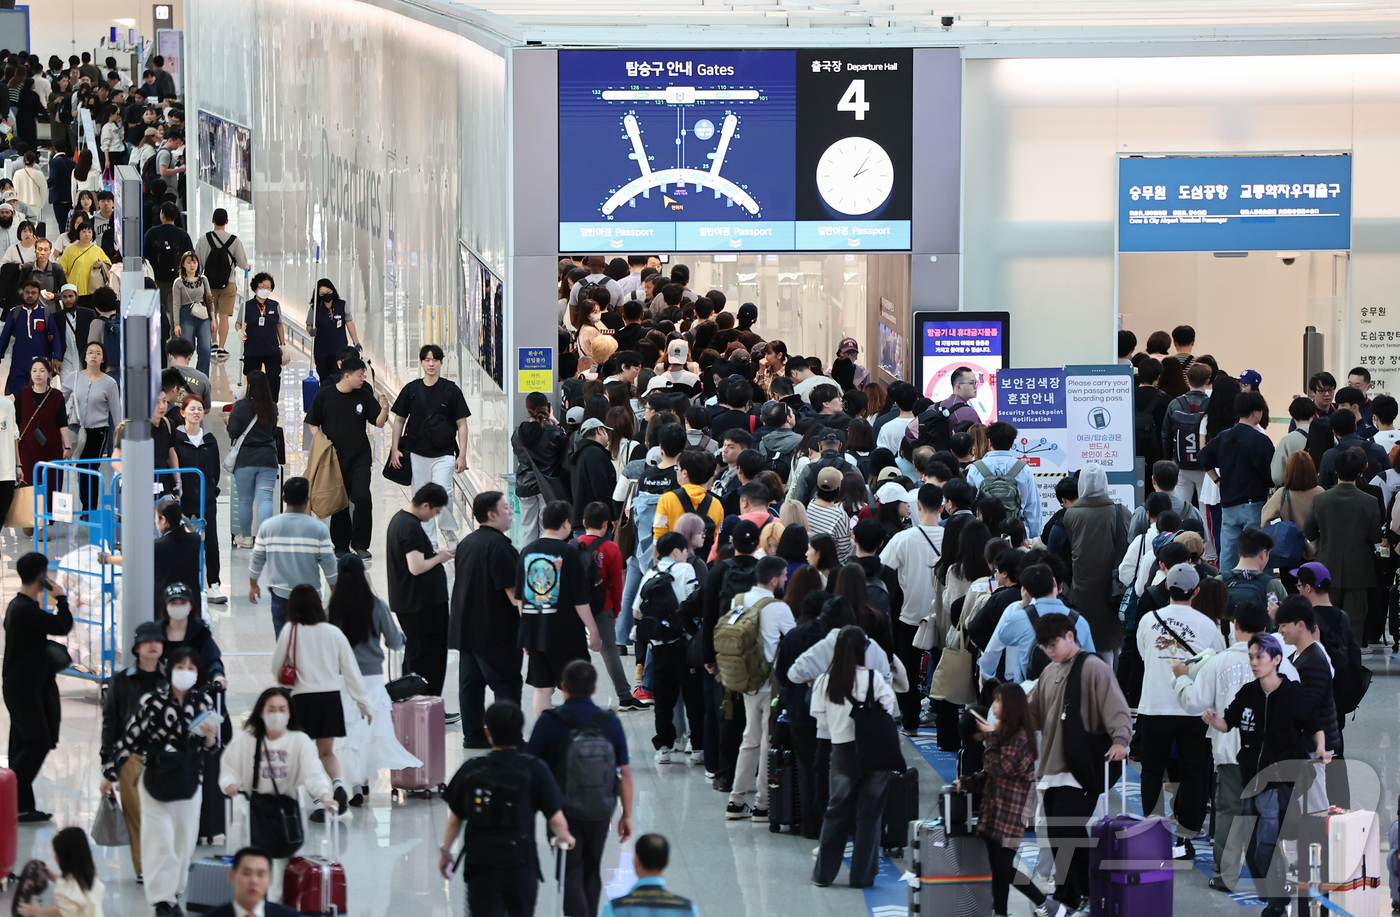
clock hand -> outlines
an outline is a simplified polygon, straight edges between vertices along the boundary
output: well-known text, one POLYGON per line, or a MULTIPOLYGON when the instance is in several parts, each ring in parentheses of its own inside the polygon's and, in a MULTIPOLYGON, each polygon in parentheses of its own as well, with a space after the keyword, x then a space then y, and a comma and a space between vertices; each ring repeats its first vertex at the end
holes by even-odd
POLYGON ((853 177, 857 177, 865 171, 869 158, 868 154, 863 161, 860 168, 854 173, 853 177))

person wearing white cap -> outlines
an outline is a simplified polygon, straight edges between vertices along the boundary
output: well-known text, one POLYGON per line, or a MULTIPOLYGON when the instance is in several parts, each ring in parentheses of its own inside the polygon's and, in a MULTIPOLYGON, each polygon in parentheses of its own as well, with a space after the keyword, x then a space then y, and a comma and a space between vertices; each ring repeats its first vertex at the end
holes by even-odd
POLYGON ((573 522, 575 530, 582 531, 586 528, 583 523, 584 510, 591 502, 603 502, 611 508, 611 499, 617 483, 616 469, 608 447, 610 430, 601 419, 595 417, 584 420, 580 429, 580 444, 572 459, 571 481, 573 522))
POLYGON ((668 342, 664 370, 658 373, 657 378, 668 378, 670 386, 690 389, 688 393, 692 397, 700 391, 701 381, 697 373, 690 368, 695 365, 689 363, 689 347, 686 341, 681 338, 668 342))
POLYGON ((1211 769, 1210 746, 1204 721, 1184 709, 1173 687, 1173 667, 1209 650, 1221 653, 1227 646, 1219 626, 1190 604, 1199 590, 1200 576, 1190 563, 1180 563, 1170 568, 1165 575, 1170 604, 1140 617, 1135 640, 1144 668, 1142 693, 1135 727, 1141 738, 1142 799, 1145 813, 1154 811, 1162 795, 1165 770, 1174 744, 1179 765, 1179 783, 1171 804, 1176 823, 1179 857, 1190 860, 1195 856, 1190 839, 1203 827, 1207 806, 1207 776, 1211 769))

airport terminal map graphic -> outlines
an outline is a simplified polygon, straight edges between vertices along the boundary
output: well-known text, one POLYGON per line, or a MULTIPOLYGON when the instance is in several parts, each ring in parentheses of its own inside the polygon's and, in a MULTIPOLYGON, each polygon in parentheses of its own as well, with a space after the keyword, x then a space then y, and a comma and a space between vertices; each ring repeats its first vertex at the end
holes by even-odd
POLYGON ((659 52, 570 52, 559 56, 560 244, 563 250, 607 244, 616 249, 791 249, 796 197, 792 169, 795 144, 795 51, 659 52))

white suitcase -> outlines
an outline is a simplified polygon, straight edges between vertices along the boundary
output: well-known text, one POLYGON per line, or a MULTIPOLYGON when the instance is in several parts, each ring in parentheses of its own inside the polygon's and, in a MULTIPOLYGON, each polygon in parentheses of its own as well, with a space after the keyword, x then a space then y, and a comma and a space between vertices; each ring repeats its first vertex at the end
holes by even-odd
POLYGON ((1298 862, 1300 913, 1307 914, 1311 898, 1313 847, 1317 848, 1317 863, 1321 894, 1353 917, 1378 917, 1381 911, 1382 896, 1381 883, 1387 867, 1380 853, 1380 825, 1377 813, 1365 810, 1345 810, 1333 808, 1323 812, 1311 813, 1300 820, 1297 848, 1298 862))

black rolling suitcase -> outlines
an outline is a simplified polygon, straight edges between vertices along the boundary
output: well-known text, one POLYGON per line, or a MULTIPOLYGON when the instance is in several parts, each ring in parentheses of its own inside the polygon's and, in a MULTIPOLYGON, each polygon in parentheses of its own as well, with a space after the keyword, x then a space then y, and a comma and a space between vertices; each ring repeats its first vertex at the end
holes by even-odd
POLYGON ((909 834, 910 824, 919 819, 919 782, 917 769, 911 767, 900 773, 892 773, 882 819, 881 847, 885 855, 896 858, 903 856, 903 851, 910 843, 909 834))
POLYGON ((797 833, 800 829, 801 813, 797 774, 797 758, 791 742, 789 725, 785 719, 779 718, 773 725, 767 767, 769 820, 769 832, 779 833, 786 827, 797 833))
POLYGON ((231 727, 226 713, 225 692, 215 686, 210 689, 215 709, 224 718, 219 730, 215 745, 200 752, 203 775, 202 798, 198 835, 198 843, 202 845, 212 845, 217 837, 227 834, 227 798, 218 785, 218 779, 224 746, 229 737, 227 733, 231 727))

